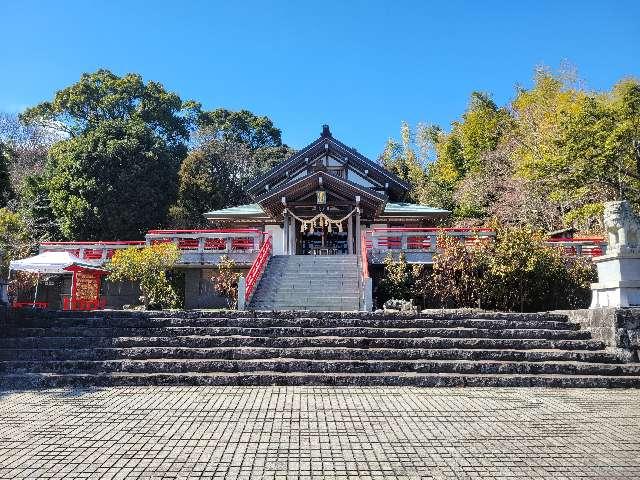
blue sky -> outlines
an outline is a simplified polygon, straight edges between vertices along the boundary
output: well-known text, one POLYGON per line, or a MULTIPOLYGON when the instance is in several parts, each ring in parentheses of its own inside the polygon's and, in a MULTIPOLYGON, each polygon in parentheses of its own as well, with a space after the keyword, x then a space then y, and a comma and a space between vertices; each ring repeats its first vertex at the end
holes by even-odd
POLYGON ((515 85, 530 85, 534 66, 542 64, 557 68, 564 59, 576 66, 589 89, 608 89, 623 76, 640 76, 640 1, 390 1, 158 1, 52 1, 2 0, 0 11, 2 38, 0 45, 0 111, 16 111, 52 97, 55 91, 75 82, 82 73, 105 67, 119 74, 138 72, 146 79, 157 80, 186 99, 199 100, 205 108, 247 109, 269 116, 283 132, 283 141, 298 149, 316 138, 323 123, 329 123, 335 136, 375 159, 390 136, 398 137, 400 121, 436 123, 446 127, 462 113, 472 90, 488 91, 500 105, 512 99, 515 85))

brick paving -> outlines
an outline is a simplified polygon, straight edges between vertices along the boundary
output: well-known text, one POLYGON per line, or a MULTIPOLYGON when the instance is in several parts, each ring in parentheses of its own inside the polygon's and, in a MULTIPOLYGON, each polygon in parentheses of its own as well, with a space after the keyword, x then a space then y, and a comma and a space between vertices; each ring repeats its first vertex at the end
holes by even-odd
POLYGON ((460 389, 289 387, 120 387, 109 388, 0 392, 0 479, 37 478, 129 478, 162 479, 198 478, 261 479, 308 478, 410 479, 421 478, 538 478, 561 479, 588 478, 640 478, 640 390, 460 389))

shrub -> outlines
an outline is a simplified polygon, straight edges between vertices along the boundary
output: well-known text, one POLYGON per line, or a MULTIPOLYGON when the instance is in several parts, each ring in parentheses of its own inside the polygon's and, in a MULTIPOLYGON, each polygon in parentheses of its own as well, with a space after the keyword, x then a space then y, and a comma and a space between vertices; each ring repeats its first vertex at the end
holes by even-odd
POLYGON ((430 273, 409 266, 404 262, 385 261, 385 277, 381 282, 385 293, 390 292, 394 298, 405 299, 421 297, 423 306, 454 308, 477 307, 488 309, 512 311, 534 311, 582 308, 588 306, 590 295, 590 284, 596 277, 594 266, 588 259, 565 256, 559 249, 546 245, 542 233, 526 228, 503 228, 497 230, 494 242, 463 243, 452 237, 441 236, 438 240, 438 251, 434 258, 433 268, 430 273))
POLYGON ((218 274, 211 278, 214 285, 214 288, 217 293, 226 297, 229 308, 235 308, 237 304, 238 294, 238 281, 241 275, 241 274, 235 271, 236 267, 236 262, 225 254, 220 260, 218 267, 218 274))
POLYGON ((511 228, 497 230, 495 242, 482 249, 479 257, 484 271, 484 282, 483 303, 485 307, 503 310, 537 311, 561 308, 575 308, 588 306, 589 284, 595 275, 592 265, 587 261, 566 256, 558 249, 544 244, 544 234, 527 228, 511 228))
POLYGON ((167 276, 167 271, 173 268, 179 259, 181 254, 177 246, 172 243, 164 243, 140 248, 134 248, 117 250, 111 260, 106 266, 109 273, 109 281, 130 281, 139 282, 141 293, 141 300, 148 309, 176 308, 178 304, 178 297, 167 276))
POLYGON ((433 269, 429 279, 424 283, 425 297, 430 293, 440 307, 478 307, 482 291, 482 265, 478 258, 478 252, 453 237, 440 236, 437 241, 437 248, 438 252, 434 259, 433 269))
POLYGON ((378 284, 377 293, 377 298, 379 305, 391 299, 400 300, 408 300, 412 298, 414 294, 414 286, 415 280, 411 267, 406 261, 405 253, 400 253, 399 259, 395 261, 392 255, 388 254, 385 258, 384 263, 384 275, 378 284))

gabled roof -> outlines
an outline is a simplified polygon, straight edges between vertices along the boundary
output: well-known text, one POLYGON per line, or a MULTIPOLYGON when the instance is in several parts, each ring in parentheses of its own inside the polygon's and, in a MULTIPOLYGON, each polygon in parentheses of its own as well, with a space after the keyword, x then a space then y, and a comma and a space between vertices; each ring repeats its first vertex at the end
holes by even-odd
POLYGON ((383 184, 388 183, 391 190, 396 192, 400 197, 409 190, 410 186, 394 174, 338 140, 332 137, 329 127, 325 125, 321 136, 309 145, 296 153, 286 160, 273 167, 270 171, 250 183, 247 188, 248 193, 254 197, 264 193, 260 190, 272 182, 282 178, 287 172, 304 163, 306 158, 315 158, 328 150, 342 158, 364 170, 368 170, 371 177, 376 178, 383 184))
POLYGON ((345 196, 351 195, 354 202, 356 196, 360 196, 361 205, 373 216, 381 213, 387 200, 386 195, 364 187, 355 183, 323 171, 317 171, 299 179, 295 179, 272 190, 266 192, 255 198, 265 212, 277 219, 284 208, 281 197, 299 197, 322 188, 338 193, 345 196))

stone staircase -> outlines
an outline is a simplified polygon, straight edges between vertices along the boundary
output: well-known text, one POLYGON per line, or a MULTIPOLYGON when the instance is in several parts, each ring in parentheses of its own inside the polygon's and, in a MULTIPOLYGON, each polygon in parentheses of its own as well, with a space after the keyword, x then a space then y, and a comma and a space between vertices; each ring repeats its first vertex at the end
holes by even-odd
POLYGON ((0 387, 12 388, 75 386, 150 385, 363 385, 461 386, 640 387, 640 363, 624 363, 616 354, 606 351, 603 344, 564 316, 548 314, 506 314, 463 312, 428 312, 418 315, 387 315, 367 313, 290 312, 270 313, 264 312, 251 316, 243 312, 154 312, 80 312, 29 313, 2 326, 0 336, 0 387))
POLYGON ((358 311, 360 306, 360 274, 357 255, 339 255, 327 256, 296 255, 292 256, 275 256, 271 257, 262 277, 248 307, 249 310, 279 310, 332 311, 358 311))

